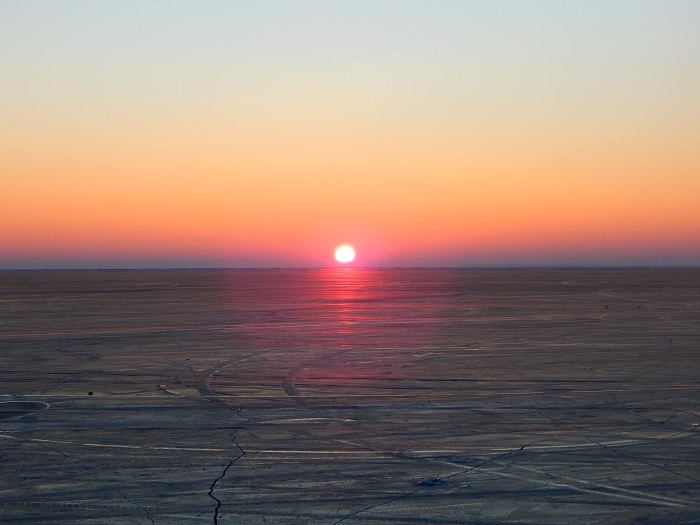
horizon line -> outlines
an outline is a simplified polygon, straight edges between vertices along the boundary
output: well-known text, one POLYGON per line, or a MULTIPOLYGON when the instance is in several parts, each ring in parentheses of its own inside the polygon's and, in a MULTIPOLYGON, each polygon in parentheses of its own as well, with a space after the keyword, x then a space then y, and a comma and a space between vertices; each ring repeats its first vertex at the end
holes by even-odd
POLYGON ((517 270, 540 269, 559 270, 630 269, 700 269, 700 264, 668 264, 664 265, 654 264, 603 264, 557 265, 553 264, 511 265, 446 265, 404 266, 400 265, 392 266, 234 266, 228 267, 208 266, 192 266, 154 267, 150 266, 138 267, 77 267, 67 268, 57 267, 35 268, 0 268, 0 272, 31 272, 54 271, 189 271, 220 271, 239 270, 254 271, 277 270, 338 270, 441 270, 517 270))

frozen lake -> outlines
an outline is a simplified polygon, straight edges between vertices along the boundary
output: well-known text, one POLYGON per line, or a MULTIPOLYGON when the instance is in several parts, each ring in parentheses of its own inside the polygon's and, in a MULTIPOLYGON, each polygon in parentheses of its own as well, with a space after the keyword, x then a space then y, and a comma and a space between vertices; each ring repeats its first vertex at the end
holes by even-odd
POLYGON ((621 270, 320 269, 316 270, 0 271, 0 520, 15 523, 269 524, 419 524, 700 523, 700 269, 621 270))

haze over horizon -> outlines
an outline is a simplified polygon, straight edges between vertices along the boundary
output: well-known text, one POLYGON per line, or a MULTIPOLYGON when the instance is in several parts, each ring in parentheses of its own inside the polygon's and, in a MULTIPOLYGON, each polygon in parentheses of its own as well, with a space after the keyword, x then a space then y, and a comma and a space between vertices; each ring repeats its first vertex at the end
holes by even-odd
POLYGON ((584 2, 398 1, 350 2, 294 1, 225 2, 7 1, 0 2, 0 182, 0 269, 65 268, 283 267, 334 267, 333 251, 345 242, 357 249, 356 266, 700 266, 700 95, 700 2, 621 0, 584 2))

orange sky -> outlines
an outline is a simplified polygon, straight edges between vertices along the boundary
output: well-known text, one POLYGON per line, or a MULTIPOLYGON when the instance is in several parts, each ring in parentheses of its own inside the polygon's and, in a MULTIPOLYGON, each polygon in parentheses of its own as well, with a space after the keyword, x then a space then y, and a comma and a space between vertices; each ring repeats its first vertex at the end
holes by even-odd
POLYGON ((698 4, 680 1, 671 14, 659 3, 616 3, 602 19, 600 9, 541 3, 499 12, 485 2, 466 7, 458 2, 400 10, 395 1, 353 8, 306 3, 311 17, 288 18, 278 2, 244 9, 252 27, 268 31, 265 41, 254 30, 232 37, 225 22, 235 20, 228 7, 213 2, 207 15, 192 7, 160 13, 153 7, 77 4, 73 12, 36 11, 11 2, 0 25, 3 41, 0 54, 10 79, 0 88, 2 201, 0 209, 0 267, 184 265, 241 266, 322 266, 331 264, 334 247, 345 242, 355 245, 358 265, 700 264, 700 155, 696 154, 700 136, 700 39, 687 20, 700 12, 698 4), (623 35, 619 35, 623 6, 630 6, 623 35), (543 18, 543 5, 558 11, 543 18), (134 14, 143 15, 139 26, 130 21, 134 14), (482 23, 479 34, 462 35, 482 23), (64 23, 48 24, 52 15, 64 23))

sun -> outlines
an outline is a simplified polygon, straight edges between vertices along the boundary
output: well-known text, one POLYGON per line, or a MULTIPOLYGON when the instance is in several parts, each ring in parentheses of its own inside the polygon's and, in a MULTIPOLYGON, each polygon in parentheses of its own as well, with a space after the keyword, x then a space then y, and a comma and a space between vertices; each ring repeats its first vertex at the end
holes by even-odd
POLYGON ((347 263, 352 262, 355 258, 355 251, 351 246, 347 245, 342 245, 336 249, 335 254, 335 258, 338 262, 343 263, 347 263))

